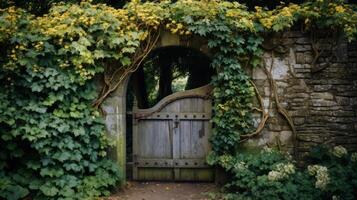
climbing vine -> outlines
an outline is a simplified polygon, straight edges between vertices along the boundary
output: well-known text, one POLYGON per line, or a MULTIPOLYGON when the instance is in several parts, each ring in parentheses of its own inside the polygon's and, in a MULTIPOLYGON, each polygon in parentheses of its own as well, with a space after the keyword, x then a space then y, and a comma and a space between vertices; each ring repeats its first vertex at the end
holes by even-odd
MULTIPOLYGON (((322 0, 312 1, 299 5, 293 4, 283 5, 271 11, 256 6, 256 11, 248 11, 244 5, 223 1, 209 1, 181 0, 174 3, 167 1, 143 3, 137 0, 133 0, 122 9, 115 9, 103 4, 91 4, 88 0, 78 4, 57 4, 45 15, 36 17, 23 10, 12 7, 0 10, 0 79, 2 84, 0 95, 0 143, 3 148, 0 152, 0 197, 7 199, 17 199, 29 195, 35 199, 84 199, 108 194, 108 189, 116 184, 120 176, 115 163, 106 157, 106 149, 110 146, 98 108, 105 99, 121 82, 129 74, 133 72, 153 48, 162 30, 188 38, 197 35, 207 39, 207 44, 213 55, 212 67, 218 72, 212 83, 215 87, 213 94, 215 104, 213 121, 215 125, 214 134, 211 140, 213 151, 209 158, 214 165, 221 156, 235 156, 237 147, 242 136, 247 137, 258 134, 263 127, 254 130, 251 113, 253 109, 252 98, 257 91, 245 69, 259 66, 261 61, 263 33, 283 31, 298 23, 307 31, 317 28, 343 29, 347 38, 351 41, 357 33, 357 20, 356 7, 346 4, 341 0, 322 0), (98 88, 97 79, 102 80, 104 87, 98 88)), ((267 115, 263 113, 263 121, 267 115)))

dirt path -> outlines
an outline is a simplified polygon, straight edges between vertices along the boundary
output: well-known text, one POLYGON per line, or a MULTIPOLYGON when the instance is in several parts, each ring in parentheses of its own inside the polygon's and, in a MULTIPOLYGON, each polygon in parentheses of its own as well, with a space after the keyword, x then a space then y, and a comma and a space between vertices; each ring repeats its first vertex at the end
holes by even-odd
POLYGON ((208 199, 207 193, 212 192, 217 192, 219 188, 212 183, 176 183, 154 182, 129 182, 127 187, 124 190, 117 193, 106 199, 109 200, 203 200, 208 199))

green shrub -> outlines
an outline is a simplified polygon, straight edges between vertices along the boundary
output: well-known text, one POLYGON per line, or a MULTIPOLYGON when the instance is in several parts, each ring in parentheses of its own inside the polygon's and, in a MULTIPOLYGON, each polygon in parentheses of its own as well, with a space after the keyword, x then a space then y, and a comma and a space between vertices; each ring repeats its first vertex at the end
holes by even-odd
POLYGON ((356 199, 356 190, 357 174, 354 169, 356 169, 356 153, 350 154, 342 147, 338 146, 331 150, 324 147, 316 147, 311 153, 305 166, 301 168, 296 167, 295 163, 287 156, 279 152, 269 149, 256 154, 243 153, 236 156, 220 156, 217 162, 225 168, 231 179, 224 187, 224 199, 302 199, 356 199))
POLYGON ((312 150, 307 158, 307 162, 310 166, 313 165, 320 165, 325 166, 328 170, 330 180, 323 192, 322 197, 324 199, 332 198, 333 196, 337 199, 357 199, 357 171, 356 173, 357 165, 357 153, 348 153, 346 149, 341 146, 337 146, 330 148, 326 146, 318 146, 312 150))

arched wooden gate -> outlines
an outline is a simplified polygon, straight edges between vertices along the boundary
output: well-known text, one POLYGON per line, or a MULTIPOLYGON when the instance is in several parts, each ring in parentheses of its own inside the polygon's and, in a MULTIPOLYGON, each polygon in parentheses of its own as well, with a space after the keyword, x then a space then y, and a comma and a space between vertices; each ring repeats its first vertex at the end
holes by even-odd
POLYGON ((210 98, 212 90, 212 86, 208 85, 196 89, 175 93, 166 97, 153 107, 149 109, 139 109, 134 107, 133 114, 133 180, 164 180, 187 181, 212 181, 214 178, 213 170, 206 164, 205 158, 210 149, 209 139, 211 132, 211 125, 210 121, 212 113, 212 103, 210 98))

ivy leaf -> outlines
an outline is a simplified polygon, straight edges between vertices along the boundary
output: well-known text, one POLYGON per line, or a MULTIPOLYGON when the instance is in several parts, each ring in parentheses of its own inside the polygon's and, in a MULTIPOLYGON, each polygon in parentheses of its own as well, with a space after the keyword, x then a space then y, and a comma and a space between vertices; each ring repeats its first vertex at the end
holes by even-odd
POLYGON ((65 197, 73 197, 75 194, 74 190, 68 187, 66 187, 62 189, 60 193, 60 195, 64 196, 65 197))
POLYGON ((41 186, 40 189, 43 193, 44 194, 47 196, 52 197, 56 195, 59 191, 56 187, 52 186, 49 184, 45 184, 41 186))
POLYGON ((120 60, 123 66, 127 66, 131 64, 131 59, 128 57, 124 57, 120 60))
POLYGON ((83 127, 81 127, 74 129, 73 132, 75 136, 80 136, 85 134, 85 131, 83 127))
POLYGON ((11 185, 7 187, 6 187, 4 191, 3 189, 1 194, 0 192, 0 197, 2 197, 8 200, 17 200, 26 197, 29 193, 29 191, 25 188, 22 187, 18 185, 11 185))
POLYGON ((71 156, 71 154, 70 153, 65 151, 65 152, 56 153, 53 157, 62 162, 69 159, 71 156))
POLYGON ((40 172, 41 176, 44 177, 48 176, 49 177, 61 177, 59 176, 63 175, 63 170, 61 169, 56 168, 44 167, 46 168, 42 168, 40 172))

